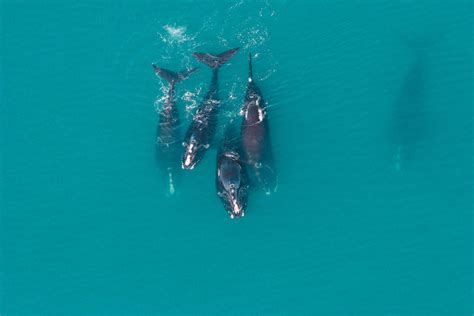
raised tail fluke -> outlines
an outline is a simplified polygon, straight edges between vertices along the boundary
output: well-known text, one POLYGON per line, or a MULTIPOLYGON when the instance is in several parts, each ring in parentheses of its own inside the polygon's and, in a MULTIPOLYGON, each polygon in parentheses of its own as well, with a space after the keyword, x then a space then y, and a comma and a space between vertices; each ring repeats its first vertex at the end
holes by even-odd
POLYGON ((186 79, 190 74, 194 72, 198 69, 197 67, 181 71, 182 72, 175 72, 159 67, 154 64, 152 64, 156 74, 166 80, 171 84, 173 84, 181 81, 186 79))
POLYGON ((240 48, 234 48, 217 55, 213 55, 208 53, 200 53, 196 52, 192 55, 199 60, 201 62, 209 66, 210 68, 215 69, 219 68, 222 65, 230 59, 239 49, 240 48))

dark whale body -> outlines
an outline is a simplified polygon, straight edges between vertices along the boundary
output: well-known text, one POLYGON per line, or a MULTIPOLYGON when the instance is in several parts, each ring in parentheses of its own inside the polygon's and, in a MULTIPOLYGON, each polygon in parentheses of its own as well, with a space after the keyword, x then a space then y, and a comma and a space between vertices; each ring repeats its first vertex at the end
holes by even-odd
POLYGON ((157 127, 156 146, 157 160, 160 167, 164 173, 168 183, 168 193, 172 195, 176 190, 176 186, 177 174, 180 169, 179 161, 181 152, 181 146, 180 142, 181 136, 179 125, 180 124, 179 115, 174 96, 175 84, 185 79, 198 68, 195 68, 177 73, 157 66, 153 65, 156 74, 168 81, 169 87, 165 102, 159 113, 159 122, 157 127))
POLYGON ((185 138, 183 143, 184 151, 182 155, 181 165, 183 169, 193 169, 202 159, 206 150, 209 148, 213 141, 216 130, 220 101, 218 95, 218 73, 219 67, 229 60, 240 48, 234 48, 218 55, 214 55, 206 53, 194 53, 193 55, 200 61, 209 66, 212 70, 212 75, 209 89, 204 98, 202 103, 199 107, 186 133, 185 138))
POLYGON ((236 128, 232 122, 227 125, 223 138, 218 148, 217 156, 216 177, 216 187, 217 193, 224 205, 224 206, 231 218, 238 218, 244 216, 248 198, 249 182, 245 164, 242 159, 241 143, 240 136, 235 132, 236 128))
POLYGON ((277 182, 277 178, 272 147, 271 145, 267 114, 265 107, 266 105, 261 92, 259 88, 254 81, 252 75, 252 67, 251 56, 249 53, 249 70, 248 83, 245 98, 244 105, 241 111, 243 118, 241 129, 242 146, 244 159, 249 166, 249 172, 251 176, 252 183, 261 188, 268 194, 272 193, 276 190, 277 182))

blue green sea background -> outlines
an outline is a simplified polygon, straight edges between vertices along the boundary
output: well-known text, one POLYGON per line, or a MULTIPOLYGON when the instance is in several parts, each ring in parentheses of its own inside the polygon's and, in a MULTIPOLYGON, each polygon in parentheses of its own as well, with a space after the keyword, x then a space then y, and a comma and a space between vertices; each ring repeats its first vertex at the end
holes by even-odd
MULTIPOLYGON (((471 315, 473 311, 472 246, 473 176, 473 0, 342 1, 191 1, 118 1, 0 0, 0 315, 278 315, 369 315, 471 315), (231 221, 216 195, 214 183, 216 150, 212 147, 196 170, 184 174, 176 196, 166 196, 155 158, 156 115, 167 86, 153 73, 152 62, 175 71, 199 64, 191 55, 194 51, 218 53, 237 45, 242 49, 220 72, 221 128, 231 116, 237 119, 247 83, 247 52, 254 54, 254 74, 268 103, 268 116, 279 175, 278 191, 270 197, 252 190, 246 217, 231 221), (393 135, 410 155, 400 161, 393 135)), ((177 96, 184 131, 208 86, 211 71, 205 65, 178 87, 177 96)))

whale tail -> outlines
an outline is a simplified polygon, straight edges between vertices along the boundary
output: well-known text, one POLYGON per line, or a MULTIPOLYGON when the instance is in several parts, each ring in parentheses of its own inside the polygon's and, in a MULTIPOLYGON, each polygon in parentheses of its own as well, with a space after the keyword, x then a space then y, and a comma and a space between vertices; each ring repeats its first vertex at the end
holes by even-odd
POLYGON ((239 49, 238 47, 229 50, 217 55, 213 55, 208 53, 200 53, 196 52, 192 55, 199 60, 201 62, 207 65, 212 69, 214 70, 218 68, 229 60, 239 49))
POLYGON ((178 72, 174 72, 157 66, 158 65, 152 64, 156 74, 158 75, 162 78, 166 80, 171 84, 173 84, 179 82, 188 78, 191 73, 195 72, 198 68, 196 67, 178 72))

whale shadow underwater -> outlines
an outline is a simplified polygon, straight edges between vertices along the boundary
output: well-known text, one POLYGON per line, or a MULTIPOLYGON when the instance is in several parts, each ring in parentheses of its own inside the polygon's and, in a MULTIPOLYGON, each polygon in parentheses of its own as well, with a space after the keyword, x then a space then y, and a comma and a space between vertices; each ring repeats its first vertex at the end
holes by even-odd
POLYGON ((427 47, 423 46, 418 46, 415 50, 415 58, 413 64, 403 79, 399 93, 392 107, 389 130, 389 138, 392 150, 392 154, 395 170, 400 171, 410 165, 415 158, 422 142, 427 136, 427 114, 426 91, 427 70, 426 65, 427 47))

